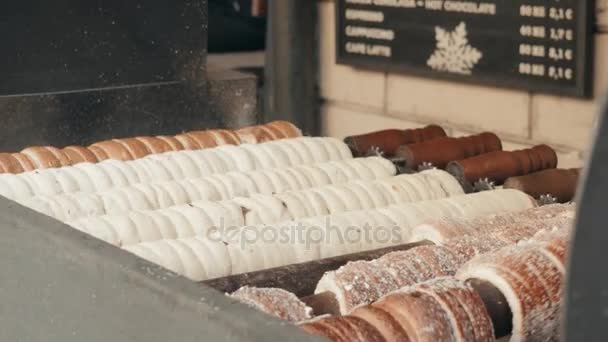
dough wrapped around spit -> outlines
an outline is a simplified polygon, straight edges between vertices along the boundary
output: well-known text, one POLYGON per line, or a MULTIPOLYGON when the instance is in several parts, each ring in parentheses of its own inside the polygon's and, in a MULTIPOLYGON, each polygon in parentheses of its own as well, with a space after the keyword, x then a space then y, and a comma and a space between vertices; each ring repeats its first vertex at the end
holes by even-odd
POLYGON ((371 339, 379 341, 460 341, 464 342, 475 341, 494 341, 494 333, 491 319, 481 298, 473 288, 463 282, 451 277, 440 277, 406 287, 385 296, 371 305, 358 307, 347 316, 323 318, 309 322, 302 323, 300 327, 310 333, 322 336, 334 341, 348 341, 352 340, 367 341, 371 339), (366 324, 355 325, 348 329, 341 329, 345 322, 353 318, 362 319, 366 324))
POLYGON ((300 129, 288 121, 282 121, 274 121, 267 124, 242 128, 235 131, 237 135, 242 143, 261 143, 281 139, 293 138, 302 136, 302 133, 300 129))
POLYGON ((460 265, 465 262, 445 247, 429 245, 417 247, 410 250, 389 253, 375 260, 350 262, 337 270, 327 272, 318 283, 314 294, 331 293, 335 300, 336 308, 326 307, 325 309, 336 315, 343 315, 349 313, 358 306, 372 303, 387 294, 404 287, 438 277, 454 275, 460 265))
MULTIPOLYGON (((349 263, 337 270, 326 273, 319 282, 315 291, 316 295, 327 292, 332 294, 338 307, 332 310, 334 314, 346 314, 359 305, 371 303, 386 294, 402 287, 437 277, 454 275, 461 265, 479 255, 495 251, 500 249, 529 239, 534 240, 561 237, 564 242, 567 237, 567 233, 570 229, 568 225, 559 228, 541 230, 521 229, 516 224, 502 228, 490 230, 481 234, 463 236, 445 241, 442 245, 423 246, 404 251, 390 253, 372 261, 359 261, 349 263)), ((565 252, 554 246, 547 246, 547 250, 555 254, 558 259, 563 260, 565 252)))
POLYGON ((312 319, 312 309, 299 299, 293 294, 282 289, 274 288, 258 288, 245 286, 230 294, 229 296, 254 308, 265 313, 290 322, 295 323, 312 319))
MULTIPOLYGON (((202 240, 227 257, 222 258, 220 264, 209 265, 212 261, 189 252, 181 255, 184 259, 175 258, 169 259, 159 255, 152 261, 194 280, 212 279, 204 276, 208 267, 220 268, 225 273, 212 273, 216 277, 220 277, 315 260, 381 248, 411 242, 410 236, 411 228, 430 217, 445 215, 453 217, 463 215, 470 217, 504 211, 514 211, 529 208, 535 204, 528 196, 518 191, 496 190, 476 194, 457 196, 445 199, 394 205, 380 209, 356 211, 322 217, 285 222, 271 225, 249 226, 212 236, 206 239, 198 236, 184 239, 149 242, 123 248, 145 258, 149 257, 149 253, 144 254, 141 250, 165 252, 173 249, 173 245, 191 243, 200 244, 202 240)), ((205 245, 192 248, 212 248, 205 245)), ((173 255, 178 256, 174 250, 173 255)))
POLYGON ((126 162, 110 160, 95 164, 89 163, 82 163, 72 166, 34 171, 21 174, 0 174, 0 194, 14 200, 22 200, 38 195, 54 195, 75 192, 99 192, 118 187, 123 187, 134 184, 195 178, 233 171, 250 171, 256 169, 285 167, 300 165, 352 159, 349 149, 343 142, 332 138, 296 138, 256 145, 246 145, 235 146, 227 145, 205 150, 173 152, 148 156, 144 158, 126 162))
POLYGON ((419 240, 428 240, 439 244, 446 240, 464 235, 476 235, 492 229, 502 229, 505 225, 522 224, 529 224, 533 223, 544 229, 549 228, 549 225, 557 223, 557 220, 549 220, 553 218, 560 217, 566 222, 570 219, 574 218, 575 208, 573 204, 553 204, 534 208, 522 211, 498 213, 470 220, 465 218, 441 219, 435 219, 424 223, 416 227, 413 232, 413 238, 419 240), (550 221, 544 224, 543 220, 550 221))
POLYGON ((379 330, 371 324, 361 318, 353 316, 329 316, 311 320, 300 325, 300 328, 312 335, 320 336, 335 342, 382 342, 386 341, 379 330))
POLYGON ((533 240, 527 243, 506 247, 495 252, 478 256, 463 266, 457 273, 457 278, 462 280, 475 282, 482 281, 490 284, 497 289, 506 298, 512 317, 512 324, 511 341, 555 341, 559 339, 559 323, 561 308, 562 287, 565 271, 563 260, 555 257, 554 250, 560 250, 565 251, 567 241, 561 237, 549 238, 545 234, 546 240, 537 242, 533 240))
MULTIPOLYGON (((124 215, 135 210, 157 210, 202 201, 214 201, 227 200, 239 197, 249 197, 256 194, 277 195, 288 192, 364 179, 363 184, 377 180, 384 180, 376 186, 385 193, 394 193, 390 200, 406 199, 408 194, 402 189, 410 184, 410 180, 403 178, 388 178, 396 173, 395 166, 386 159, 375 157, 328 162, 310 165, 300 165, 284 168, 278 168, 239 172, 231 172, 192 179, 131 185, 97 193, 82 192, 68 193, 52 196, 38 196, 21 201, 24 205, 44 214, 65 222, 93 216, 112 215, 124 215)), ((459 185, 450 175, 434 173, 434 177, 427 173, 414 177, 430 187, 421 194, 434 198, 439 198, 458 193, 459 185)), ((292 204, 293 194, 285 194, 283 200, 292 204)), ((294 208, 294 213, 298 212, 298 208, 294 208)), ((307 216, 319 216, 313 214, 307 216)))
POLYGON ((15 154, 7 153, 0 153, 0 173, 20 173, 25 171, 25 167, 28 167, 30 170, 34 168, 33 163, 30 158, 24 155, 23 156, 22 160, 16 158, 15 154), (27 165, 25 165, 20 161, 25 161, 27 165))
POLYGON ((30 147, 21 151, 21 154, 27 156, 33 164, 36 169, 52 168, 56 168, 69 165, 69 158, 60 150, 56 148, 52 147, 30 147))
POLYGON ((15 174, 39 169, 54 168, 72 165, 85 162, 94 163, 109 159, 125 161, 138 159, 151 154, 157 154, 174 151, 201 149, 224 145, 238 145, 242 143, 256 144, 281 139, 301 137, 301 131, 294 125, 286 121, 274 121, 263 125, 250 127, 235 131, 222 129, 193 131, 173 136, 142 136, 97 142, 87 147, 73 145, 60 149, 50 146, 39 146, 29 147, 18 153, 6 153, 0 154, 0 172, 15 174), (17 158, 18 163, 14 164, 17 158))
MULTIPOLYGON (((207 233, 211 229, 225 225, 235 227, 277 223, 292 220, 342 213, 357 210, 372 209, 392 204, 424 200, 445 198, 449 196, 450 182, 456 182, 448 175, 445 179, 447 186, 443 186, 441 178, 434 183, 427 183, 428 178, 434 175, 440 178, 446 175, 444 171, 433 170, 428 172, 412 175, 405 175, 374 181, 360 181, 271 195, 245 194, 246 188, 242 189, 243 194, 250 197, 237 197, 217 203, 202 201, 157 210, 135 211, 112 210, 119 214, 90 217, 66 222, 71 226, 116 245, 125 245, 157 240, 159 236, 155 231, 165 231, 168 235, 162 235, 162 238, 184 238, 207 233), (209 220, 210 213, 214 212, 218 205, 233 208, 225 213, 225 220, 209 220), (182 220, 172 220, 170 224, 163 221, 162 228, 152 222, 160 222, 157 217, 183 217, 183 211, 192 214, 182 220), (422 193, 415 192, 412 186, 413 182, 425 187, 422 193), (185 229, 183 225, 197 229, 185 229), (156 239, 132 239, 135 237, 156 239), (108 229, 114 233, 107 235, 108 229)), ((60 213, 66 217, 76 211, 79 201, 70 206, 63 206, 69 209, 60 213)), ((121 200, 108 197, 103 202, 107 206, 119 204, 121 200)), ((221 197, 229 197, 218 188, 205 192, 221 197)), ((142 199, 136 195, 129 198, 142 199)), ((143 206, 149 203, 143 200, 143 206)), ((127 204, 124 209, 133 205, 127 204)))

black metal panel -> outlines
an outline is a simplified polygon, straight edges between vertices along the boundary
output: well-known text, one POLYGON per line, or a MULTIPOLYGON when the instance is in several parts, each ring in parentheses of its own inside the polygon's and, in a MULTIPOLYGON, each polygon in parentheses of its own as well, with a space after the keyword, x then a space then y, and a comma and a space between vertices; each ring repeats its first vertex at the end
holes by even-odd
POLYGON ((472 83, 477 83, 571 96, 592 97, 593 28, 594 0, 533 1, 521 0, 493 0, 484 2, 440 0, 404 0, 397 2, 374 2, 370 0, 336 0, 336 47, 338 63, 371 68, 386 71, 400 71, 414 75, 472 83))
POLYGON ((0 37, 3 62, 0 66, 0 95, 52 92, 182 80, 203 80, 207 41, 207 0, 100 0, 92 1, 70 0, 20 0, 16 1, 4 1, 0 7, 0 37))
POLYGON ((143 135, 174 134, 186 130, 223 127, 233 128, 257 122, 257 78, 251 75, 232 71, 211 69, 208 73, 206 82, 176 82, 101 89, 97 90, 18 96, 0 97, 0 107, 3 123, 0 127, 0 151, 17 151, 30 145, 46 145, 63 146, 71 144, 87 144, 110 138, 143 135))
POLYGON ((281 119, 290 121, 299 126, 305 134, 316 135, 320 134, 319 99, 316 85, 317 77, 317 60, 316 56, 317 46, 316 38, 317 12, 317 2, 304 0, 277 0, 269 2, 269 11, 267 41, 267 52, 265 73, 264 92, 265 99, 264 106, 265 120, 281 119))
POLYGON ((73 342, 125 342, 144 341, 148 342, 187 341, 294 341, 315 340, 297 329, 231 300, 221 293, 193 282, 119 249, 0 197, 0 264, 3 274, 0 283, 0 341, 48 342, 52 341, 73 342))
POLYGON ((595 136, 595 143, 583 179, 580 194, 579 192, 575 233, 570 248, 570 256, 567 281, 564 320, 564 341, 605 341, 608 334, 608 274, 605 267, 607 259, 608 231, 606 224, 608 220, 608 212, 606 208, 606 196, 608 189, 608 94, 604 102, 598 129, 595 136))

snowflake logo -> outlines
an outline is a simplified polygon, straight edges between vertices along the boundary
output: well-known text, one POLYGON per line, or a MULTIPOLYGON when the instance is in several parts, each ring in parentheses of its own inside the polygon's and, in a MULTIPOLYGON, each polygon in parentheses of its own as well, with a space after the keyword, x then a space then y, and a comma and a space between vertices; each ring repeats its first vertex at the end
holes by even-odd
POLYGON ((438 26, 435 27, 437 44, 436 49, 427 61, 427 65, 434 70, 468 75, 483 56, 481 52, 468 44, 466 25, 463 21, 451 32, 438 26))

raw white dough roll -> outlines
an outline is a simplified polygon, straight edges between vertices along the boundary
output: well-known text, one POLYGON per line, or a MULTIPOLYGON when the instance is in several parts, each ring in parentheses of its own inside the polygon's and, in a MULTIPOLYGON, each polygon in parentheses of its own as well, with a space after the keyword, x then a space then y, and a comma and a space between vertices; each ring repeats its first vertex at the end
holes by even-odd
MULTIPOLYGON (((237 197, 247 197, 256 194, 278 194, 290 191, 360 179, 388 178, 396 173, 394 167, 389 167, 390 162, 381 158, 362 158, 323 163, 306 166, 298 166, 241 172, 232 172, 187 180, 159 182, 146 184, 136 184, 99 193, 71 193, 52 196, 38 196, 22 200, 22 204, 42 213, 62 221, 69 221, 92 216, 125 214, 133 210, 153 210, 205 200, 212 201, 225 200, 237 197), (348 178, 341 174, 337 177, 332 170, 350 170, 348 178), (314 171, 324 176, 310 177, 314 171)), ((20 191, 32 194, 33 185, 18 178, 10 178, 11 194, 20 191)), ((388 179, 385 184, 393 184, 388 179)))
MULTIPOLYGON (((382 210, 365 210, 303 220, 280 223, 268 226, 243 227, 238 233, 227 236, 217 237, 209 243, 230 257, 223 261, 223 269, 233 272, 217 276, 222 276, 314 260, 404 243, 411 242, 411 231, 414 226, 433 216, 442 215, 466 215, 471 218, 496 212, 524 210, 533 206, 535 202, 524 193, 513 190, 497 190, 488 192, 453 197, 446 199, 394 205, 382 210), (407 221, 394 222, 391 215, 386 214, 387 210, 401 213, 408 217, 407 221)), ((201 270, 188 271, 183 265, 196 263, 191 260, 185 260, 176 266, 172 256, 168 256, 169 260, 163 261, 162 265, 194 280, 205 280, 200 278, 201 270)), ((151 249, 163 251, 169 248, 167 242, 162 240, 142 244, 151 249)), ((209 261, 198 259, 201 268, 206 268, 209 261)), ((185 242, 202 237, 180 239, 185 242)), ((127 250, 135 250, 127 246, 127 250)))
MULTIPOLYGON (((391 204, 442 198, 454 195, 462 194, 462 190, 452 193, 428 190, 419 197, 398 197, 413 182, 424 184, 428 179, 428 174, 422 173, 413 175, 402 175, 386 179, 351 182, 339 185, 332 185, 272 195, 247 194, 251 197, 237 197, 220 203, 235 209, 232 214, 240 216, 227 218, 227 223, 234 225, 237 221, 249 226, 254 225, 269 224, 286 221, 374 208, 391 204), (372 197, 381 197, 389 200, 378 203, 372 197)), ((152 211, 143 211, 123 213, 116 209, 116 214, 97 217, 90 217, 68 222, 69 225, 80 228, 95 236, 106 236, 104 232, 111 227, 117 232, 112 236, 117 236, 123 245, 165 238, 154 234, 145 234, 146 238, 136 239, 128 238, 120 238, 120 228, 112 225, 128 223, 131 228, 139 232, 157 229, 146 220, 135 220, 131 218, 135 212, 140 217, 159 215, 167 216, 178 210, 199 211, 199 221, 194 220, 189 224, 198 226, 199 230, 188 230, 184 233, 178 233, 181 222, 175 220, 174 225, 167 228, 175 231, 172 236, 188 237, 219 223, 203 219, 208 215, 208 208, 213 206, 207 201, 198 201, 187 205, 183 205, 152 211), (95 227, 100 227, 102 233, 97 233, 95 227)), ((155 199, 149 198, 141 192, 140 196, 132 196, 126 204, 119 196, 112 197, 107 194, 107 204, 95 206, 91 211, 109 209, 113 206, 135 209, 143 209, 160 203, 152 203, 155 199)), ((367 214, 354 213, 348 218, 353 226, 360 220, 376 218, 373 224, 389 227, 400 220, 392 220, 395 216, 378 211, 367 214)), ((186 195, 184 190, 167 196, 166 202, 170 203, 173 198, 180 198, 186 195)), ((75 212, 79 210, 77 206, 78 201, 71 201, 74 205, 64 205, 68 212, 75 212)), ((447 183, 456 182, 451 176, 444 179, 447 183)), ((220 190, 214 189, 207 194, 220 194, 220 190)), ((433 173, 443 177, 443 171, 433 173)), ((48 209, 57 211, 57 205, 48 209)), ((152 194, 157 194, 161 191, 156 189, 152 194)), ((235 194, 234 189, 228 193, 235 194)), ((107 241, 113 244, 117 241, 107 241)), ((443 184, 440 180, 436 184, 443 184)))
POLYGON ((135 184, 203 177, 214 174, 235 171, 250 171, 255 169, 292 166, 296 163, 311 161, 315 163, 352 159, 350 152, 344 143, 334 138, 312 138, 300 137, 289 143, 282 141, 275 141, 263 144, 234 146, 228 145, 203 150, 171 152, 151 155, 135 160, 122 162, 109 159, 96 164, 84 163, 60 168, 39 170, 18 174, 0 174, 0 194, 14 200, 23 200, 36 195, 54 195, 75 192, 99 192, 135 184), (15 185, 15 178, 28 184, 29 190, 15 185), (310 153, 312 149, 326 152, 319 154, 310 153))

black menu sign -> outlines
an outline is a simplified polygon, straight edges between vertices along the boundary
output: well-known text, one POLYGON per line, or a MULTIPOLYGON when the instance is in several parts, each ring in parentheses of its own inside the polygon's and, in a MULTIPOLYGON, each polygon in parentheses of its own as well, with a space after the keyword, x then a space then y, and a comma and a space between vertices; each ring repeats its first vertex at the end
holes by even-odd
POLYGON ((531 91, 583 97, 591 95, 592 35, 592 0, 493 0, 479 1, 457 0, 337 0, 337 57, 338 63, 384 70, 400 70, 410 74, 509 87, 531 91))

